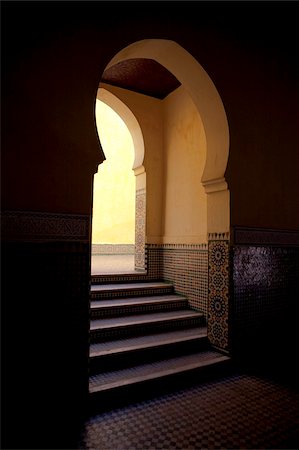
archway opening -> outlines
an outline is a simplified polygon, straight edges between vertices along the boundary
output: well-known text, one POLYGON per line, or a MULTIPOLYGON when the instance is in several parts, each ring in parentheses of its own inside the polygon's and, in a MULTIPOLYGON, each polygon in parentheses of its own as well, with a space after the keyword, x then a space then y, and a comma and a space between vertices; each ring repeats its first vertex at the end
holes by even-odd
POLYGON ((135 238, 135 176, 132 169, 135 156, 133 140, 130 131, 120 116, 109 105, 97 98, 95 107, 97 129, 106 160, 99 166, 98 171, 94 178, 92 244, 92 251, 91 270, 92 274, 133 272, 134 268, 135 238))
POLYGON ((146 170, 146 188, 143 201, 146 206, 145 228, 146 234, 147 263, 151 265, 148 275, 167 279, 174 282, 176 290, 188 295, 190 306, 204 308, 208 324, 208 336, 212 344, 224 350, 228 350, 228 303, 229 281, 228 260, 230 221, 229 192, 225 177, 229 148, 229 131, 226 115, 222 101, 214 83, 203 68, 191 54, 175 42, 161 39, 150 39, 133 43, 116 54, 106 67, 101 81, 110 84, 109 91, 118 96, 133 112, 140 123, 146 147, 145 159, 143 165, 146 170), (141 70, 145 76, 144 65, 147 61, 153 61, 163 67, 179 81, 180 87, 159 104, 152 100, 133 97, 134 85, 126 86, 122 83, 127 81, 130 65, 136 78, 136 73, 141 61, 141 70), (190 181, 191 178, 200 185, 201 201, 197 202, 196 208, 186 204, 194 194, 190 181), (200 151, 201 161, 199 170, 195 170, 188 155, 196 146, 200 151), (194 212, 201 202, 201 223, 198 228, 199 216, 195 219, 194 212), (200 134, 189 132, 196 129, 202 131, 202 138, 197 146, 196 140, 200 134), (181 186, 188 187, 191 196, 182 194, 181 186), (201 228, 201 233, 194 234, 192 230, 201 228), (124 78, 120 75, 125 63, 124 78), (181 154, 182 147, 186 153, 186 158, 181 154))

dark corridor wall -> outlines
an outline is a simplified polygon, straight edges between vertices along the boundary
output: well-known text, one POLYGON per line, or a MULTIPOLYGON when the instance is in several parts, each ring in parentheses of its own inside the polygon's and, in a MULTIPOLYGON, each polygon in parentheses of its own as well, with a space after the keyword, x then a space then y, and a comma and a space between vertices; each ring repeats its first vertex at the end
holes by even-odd
POLYGON ((88 286, 90 249, 90 226, 93 175, 103 158, 96 131, 94 109, 97 90, 104 68, 117 52, 131 43, 142 39, 161 38, 174 40, 195 57, 211 77, 224 103, 230 130, 230 155, 226 175, 231 195, 231 225, 236 226, 262 227, 298 230, 298 137, 296 133, 297 115, 297 65, 296 12, 299 6, 294 2, 211 3, 183 2, 8 2, 1 2, 2 22, 2 138, 1 175, 2 241, 2 393, 2 444, 3 448, 72 448, 76 438, 76 424, 84 416, 87 385, 88 286))
POLYGON ((2 209, 8 209, 89 214, 92 183, 92 175, 103 158, 96 131, 94 113, 96 93, 104 68, 117 51, 138 40, 152 38, 173 39, 192 54, 209 74, 222 98, 227 115, 230 133, 230 154, 226 175, 231 195, 231 225, 299 229, 299 218, 296 212, 298 181, 296 174, 298 163, 297 138, 298 100, 297 75, 296 4, 288 2, 234 4, 181 2, 152 4, 147 2, 117 3, 76 2, 72 3, 3 2, 2 92, 3 116, 3 156, 2 209))

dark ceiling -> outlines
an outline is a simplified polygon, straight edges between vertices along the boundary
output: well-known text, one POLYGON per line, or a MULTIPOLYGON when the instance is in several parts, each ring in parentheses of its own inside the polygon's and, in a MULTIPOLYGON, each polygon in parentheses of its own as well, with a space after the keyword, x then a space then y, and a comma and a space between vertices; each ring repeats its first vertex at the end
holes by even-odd
POLYGON ((180 82, 163 66, 154 60, 142 58, 136 58, 123 61, 107 69, 103 74, 101 81, 106 83, 112 85, 160 99, 164 98, 178 87, 180 86, 180 82))

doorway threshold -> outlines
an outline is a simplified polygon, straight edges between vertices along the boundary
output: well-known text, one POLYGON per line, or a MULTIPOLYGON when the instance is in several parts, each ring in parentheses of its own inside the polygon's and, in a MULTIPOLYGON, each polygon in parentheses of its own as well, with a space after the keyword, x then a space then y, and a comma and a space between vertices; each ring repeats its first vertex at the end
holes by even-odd
POLYGON ((122 274, 135 273, 135 254, 92 254, 91 261, 91 275, 102 275, 107 274, 111 275, 118 274, 122 274))

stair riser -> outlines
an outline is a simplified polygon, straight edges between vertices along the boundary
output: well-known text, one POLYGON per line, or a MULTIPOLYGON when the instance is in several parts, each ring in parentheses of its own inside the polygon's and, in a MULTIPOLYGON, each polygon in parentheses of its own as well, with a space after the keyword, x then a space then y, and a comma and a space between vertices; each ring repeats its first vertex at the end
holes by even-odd
POLYGON ((148 296, 173 294, 174 290, 172 286, 167 287, 159 288, 154 288, 134 289, 134 288, 126 290, 100 291, 99 292, 93 291, 90 292, 90 296, 91 300, 109 299, 120 298, 124 298, 137 297, 148 296))
POLYGON ((125 315, 132 315, 150 313, 158 311, 173 311, 186 308, 189 306, 187 300, 180 300, 182 301, 168 302, 156 304, 140 304, 132 306, 116 306, 104 308, 92 309, 90 311, 90 319, 96 319, 114 317, 125 315))
POLYGON ((204 317, 195 318, 172 320, 166 320, 161 322, 155 323, 151 323, 139 325, 134 325, 121 327, 102 330, 90 330, 90 342, 94 343, 112 339, 117 339, 126 338, 130 336, 139 336, 152 333, 164 331, 169 331, 173 330, 178 329, 188 328, 204 324, 204 317))
POLYGON ((132 367, 136 365, 148 363, 161 359, 176 357, 207 349, 209 344, 206 336, 201 338, 197 338, 189 341, 169 344, 158 347, 134 350, 113 355, 108 355, 90 358, 89 368, 90 372, 90 375, 95 375, 102 372, 119 369, 119 367, 124 368, 132 367))
MULTIPOLYGON (((149 278, 146 274, 142 273, 138 274, 139 273, 136 273, 132 274, 127 274, 121 275, 117 274, 111 275, 107 274, 99 275, 92 275, 91 278, 91 283, 92 285, 99 284, 115 284, 127 282, 145 282, 149 280, 150 279, 149 278)), ((156 280, 152 279, 149 281, 154 281, 156 280)))
POLYGON ((162 394, 164 395, 175 390, 188 387, 225 376, 231 373, 233 369, 232 361, 227 361, 170 375, 160 378, 140 382, 126 386, 126 385, 100 392, 91 392, 89 396, 89 402, 90 412, 94 413, 102 411, 106 411, 112 408, 123 406, 133 402, 148 399, 162 394))

